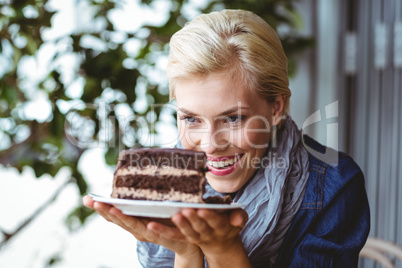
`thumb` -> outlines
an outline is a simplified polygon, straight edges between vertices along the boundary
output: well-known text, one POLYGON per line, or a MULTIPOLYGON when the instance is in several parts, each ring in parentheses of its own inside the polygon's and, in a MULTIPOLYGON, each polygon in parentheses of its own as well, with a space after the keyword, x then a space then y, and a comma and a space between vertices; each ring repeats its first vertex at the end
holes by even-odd
POLYGON ((93 209, 94 203, 94 202, 90 196, 87 195, 83 197, 82 201, 85 206, 93 209))
POLYGON ((229 221, 231 225, 237 227, 244 228, 244 227, 248 220, 248 216, 247 212, 241 209, 239 209, 231 212, 230 216, 229 221))

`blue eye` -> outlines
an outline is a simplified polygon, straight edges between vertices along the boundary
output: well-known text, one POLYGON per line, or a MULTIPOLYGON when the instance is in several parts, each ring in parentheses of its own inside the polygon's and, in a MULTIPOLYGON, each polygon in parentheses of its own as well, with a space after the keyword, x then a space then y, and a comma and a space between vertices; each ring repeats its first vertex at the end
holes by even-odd
POLYGON ((244 116, 240 115, 232 115, 234 116, 229 116, 225 118, 226 122, 230 123, 231 124, 237 124, 241 123, 241 122, 244 118, 244 116))
POLYGON ((197 123, 197 119, 195 117, 191 116, 184 116, 179 119, 182 120, 186 123, 184 124, 189 124, 189 125, 197 123))

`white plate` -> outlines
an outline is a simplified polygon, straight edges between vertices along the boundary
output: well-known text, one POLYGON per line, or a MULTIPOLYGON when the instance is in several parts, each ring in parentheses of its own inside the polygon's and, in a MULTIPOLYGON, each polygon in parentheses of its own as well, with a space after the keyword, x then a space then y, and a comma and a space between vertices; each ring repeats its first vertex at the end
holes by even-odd
POLYGON ((226 204, 213 204, 191 203, 178 202, 162 201, 152 201, 134 200, 122 199, 107 197, 102 196, 94 194, 89 194, 94 201, 110 204, 121 210, 123 214, 134 216, 157 218, 169 218, 184 208, 211 209, 222 211, 236 209, 241 208, 244 206, 238 203, 226 204))

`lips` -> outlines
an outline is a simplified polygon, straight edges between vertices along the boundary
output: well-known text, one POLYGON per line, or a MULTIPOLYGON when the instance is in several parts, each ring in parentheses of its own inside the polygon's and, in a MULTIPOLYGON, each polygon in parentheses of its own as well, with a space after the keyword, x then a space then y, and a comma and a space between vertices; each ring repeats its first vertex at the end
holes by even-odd
POLYGON ((207 157, 207 166, 210 172, 215 175, 219 176, 223 176, 227 175, 231 173, 235 170, 239 163, 239 161, 243 155, 239 155, 237 154, 232 156, 216 157, 207 157))

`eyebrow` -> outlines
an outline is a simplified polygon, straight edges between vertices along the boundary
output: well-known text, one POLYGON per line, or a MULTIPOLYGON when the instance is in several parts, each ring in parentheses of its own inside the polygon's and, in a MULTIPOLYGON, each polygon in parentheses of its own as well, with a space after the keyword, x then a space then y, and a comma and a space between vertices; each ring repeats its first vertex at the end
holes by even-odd
MULTIPOLYGON (((248 110, 251 108, 244 106, 235 106, 226 110, 219 114, 220 116, 225 115, 231 114, 240 110, 248 110)), ((182 112, 189 115, 195 115, 197 114, 193 112, 184 108, 179 108, 178 106, 178 111, 182 112)))

